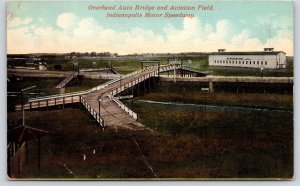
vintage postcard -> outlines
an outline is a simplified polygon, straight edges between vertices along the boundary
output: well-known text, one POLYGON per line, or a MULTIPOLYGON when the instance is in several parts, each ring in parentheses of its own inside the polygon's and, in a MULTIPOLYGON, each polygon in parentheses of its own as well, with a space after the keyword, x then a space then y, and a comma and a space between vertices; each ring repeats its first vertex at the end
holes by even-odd
POLYGON ((292 180, 294 175, 293 106, 294 79, 293 36, 293 1, 144 1, 7 1, 7 174, 10 180, 192 180, 292 180))

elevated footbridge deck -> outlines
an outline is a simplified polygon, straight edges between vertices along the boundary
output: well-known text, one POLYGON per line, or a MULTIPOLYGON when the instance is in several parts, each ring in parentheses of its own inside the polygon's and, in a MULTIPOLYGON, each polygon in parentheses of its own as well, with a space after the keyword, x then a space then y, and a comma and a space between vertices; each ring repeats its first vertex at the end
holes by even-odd
POLYGON ((67 94, 48 96, 29 100, 29 102, 23 105, 17 105, 16 110, 30 109, 60 105, 64 106, 65 104, 81 102, 91 115, 98 121, 101 126, 118 125, 118 124, 131 123, 135 122, 137 119, 137 114, 125 106, 125 105, 113 96, 144 81, 152 77, 157 77, 162 72, 173 70, 181 69, 183 67, 180 65, 165 65, 163 66, 156 66, 137 71, 120 77, 122 78, 113 80, 98 86, 86 91, 79 92, 67 94))
MULTIPOLYGON (((137 114, 132 111, 116 98, 114 96, 127 89, 131 88, 152 77, 159 77, 160 73, 178 70, 186 70, 187 68, 181 65, 161 65, 159 66, 152 66, 120 77, 86 91, 42 97, 38 98, 30 99, 28 103, 21 105, 17 105, 15 109, 18 111, 31 109, 42 108, 53 106, 60 106, 64 107, 65 104, 78 103, 82 103, 87 110, 102 127, 113 125, 119 125, 127 123, 132 123, 136 122, 138 117, 137 114)), ((175 78, 179 81, 186 81, 209 82, 212 89, 213 89, 213 82, 271 82, 275 83, 282 82, 286 83, 289 82, 293 82, 293 78, 257 77, 232 77, 210 76, 205 77, 175 78)), ((162 77, 166 80, 171 80, 170 78, 162 77)))

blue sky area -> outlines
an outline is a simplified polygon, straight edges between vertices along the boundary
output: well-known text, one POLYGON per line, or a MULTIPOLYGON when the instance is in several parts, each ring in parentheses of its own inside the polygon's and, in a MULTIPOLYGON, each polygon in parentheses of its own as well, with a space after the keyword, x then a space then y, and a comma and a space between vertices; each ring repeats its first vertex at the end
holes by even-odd
POLYGON ((184 1, 146 1, 122 2, 102 1, 100 2, 8 2, 7 6, 8 42, 8 53, 53 52, 85 51, 93 49, 98 52, 105 51, 124 53, 171 52, 202 51, 214 51, 218 48, 225 48, 229 50, 262 50, 262 47, 273 47, 278 50, 283 50, 289 55, 293 55, 293 3, 289 1, 222 1, 184 1), (89 10, 89 5, 98 6, 126 6, 147 5, 156 7, 157 5, 166 6, 191 6, 208 5, 214 8, 210 11, 184 11, 180 10, 174 11, 167 10, 161 11, 151 11, 151 13, 194 14, 195 18, 106 18, 107 12, 129 14, 138 12, 144 15, 148 11, 124 10, 113 10, 109 11, 97 10, 89 10), (21 42, 27 41, 31 46, 23 47, 21 42), (93 46, 81 46, 86 42, 93 46), (90 36, 87 32, 93 35, 92 40, 90 36), (50 45, 44 46, 48 41, 50 45), (55 47, 55 43, 60 45, 55 47), (85 26, 86 30, 81 27, 85 26))

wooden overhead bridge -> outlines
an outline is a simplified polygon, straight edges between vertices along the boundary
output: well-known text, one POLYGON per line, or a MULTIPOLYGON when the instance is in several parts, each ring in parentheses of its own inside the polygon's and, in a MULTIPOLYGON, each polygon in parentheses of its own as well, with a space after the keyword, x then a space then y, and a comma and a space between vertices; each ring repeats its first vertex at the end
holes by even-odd
MULTIPOLYGON (((293 83, 293 78, 267 77, 225 77, 217 76, 195 77, 190 78, 185 75, 192 71, 192 74, 195 75, 196 71, 182 65, 174 64, 167 65, 149 66, 142 69, 123 76, 117 79, 115 79, 88 90, 79 92, 56 95, 42 97, 29 99, 28 103, 21 105, 17 105, 15 108, 17 111, 51 107, 52 106, 56 106, 64 108, 66 104, 81 103, 92 116, 102 127, 136 122, 138 118, 137 114, 135 113, 116 98, 115 96, 125 91, 132 91, 131 94, 134 95, 134 89, 136 95, 139 96, 140 89, 145 90, 148 86, 148 90, 155 86, 157 79, 165 72, 174 72, 178 71, 182 77, 177 77, 175 76, 172 78, 165 76, 161 79, 172 81, 176 78, 176 81, 185 82, 183 81, 196 82, 209 82, 209 91, 213 92, 213 82, 253 82, 284 83, 293 83)), ((197 72, 200 76, 206 73, 197 72)))
POLYGON ((53 106, 59 106, 64 107, 66 104, 77 103, 81 102, 87 110, 97 121, 102 127, 113 125, 118 125, 128 123, 132 123, 136 122, 138 117, 136 113, 135 113, 118 100, 115 96, 125 90, 136 87, 139 95, 140 86, 147 86, 145 83, 147 79, 149 88, 151 84, 150 78, 152 78, 152 84, 155 85, 155 77, 159 77, 161 73, 170 71, 183 70, 188 67, 176 64, 166 65, 150 66, 138 71, 122 76, 121 75, 119 79, 115 79, 86 91, 57 95, 48 96, 39 98, 29 99, 28 103, 21 105, 17 105, 15 109, 19 111, 24 109, 25 110, 50 107, 53 106), (140 83, 144 81, 143 85, 140 83))

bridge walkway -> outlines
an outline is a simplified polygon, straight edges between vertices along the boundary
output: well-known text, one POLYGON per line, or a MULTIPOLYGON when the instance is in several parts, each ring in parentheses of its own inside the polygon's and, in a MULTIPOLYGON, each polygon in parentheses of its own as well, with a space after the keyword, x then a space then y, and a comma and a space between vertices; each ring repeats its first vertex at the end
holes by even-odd
POLYGON ((134 123, 137 119, 137 114, 124 105, 124 104, 114 97, 115 95, 144 81, 152 77, 155 77, 159 75, 159 73, 172 70, 177 70, 183 67, 179 65, 167 65, 164 66, 148 68, 125 75, 120 77, 120 79, 116 79, 103 84, 86 91, 72 93, 60 95, 55 95, 32 99, 28 103, 21 105, 16 105, 16 110, 23 110, 53 106, 61 105, 63 108, 65 104, 81 102, 91 115, 96 119, 98 123, 102 126, 116 125, 126 123, 134 123))
POLYGON ((119 80, 107 87, 94 92, 90 94, 84 95, 83 94, 82 99, 98 114, 100 113, 101 118, 104 120, 104 124, 105 126, 125 124, 126 123, 134 123, 137 119, 137 115, 118 100, 113 96, 119 93, 126 89, 130 88, 139 83, 157 74, 157 70, 145 70, 133 76, 119 80), (100 101, 100 110, 99 107, 99 99, 100 101))

